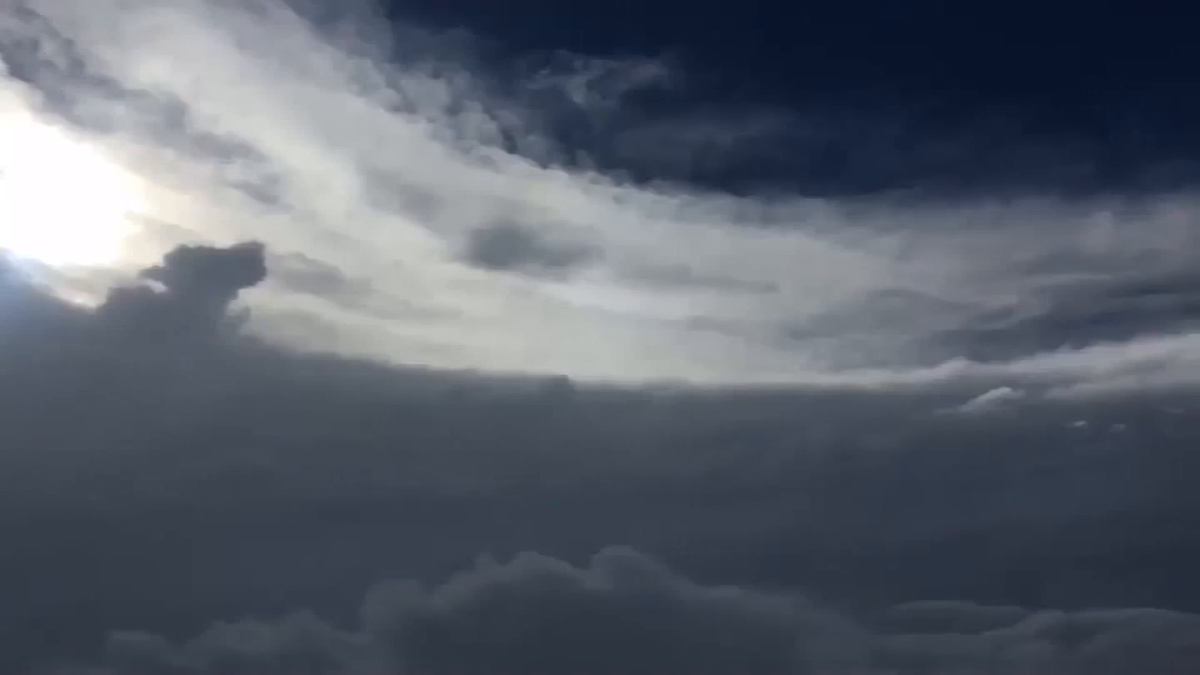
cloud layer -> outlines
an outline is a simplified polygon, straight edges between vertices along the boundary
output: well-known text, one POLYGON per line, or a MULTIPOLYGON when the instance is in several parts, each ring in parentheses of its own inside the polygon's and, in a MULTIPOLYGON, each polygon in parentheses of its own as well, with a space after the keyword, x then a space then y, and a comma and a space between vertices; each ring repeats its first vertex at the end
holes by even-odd
MULTIPOLYGON (((685 659, 693 640, 706 640, 729 668, 800 669, 826 634, 848 618, 797 629, 790 621, 826 614, 794 605, 788 592, 715 591, 702 586, 726 584, 769 589, 802 589, 831 607, 855 607, 845 659, 871 668, 882 632, 863 627, 857 609, 935 598, 1063 610, 1037 621, 1091 622, 1095 607, 1200 608, 1190 535, 1196 524, 1194 399, 1187 392, 1037 400, 990 385, 951 381, 901 389, 673 390, 599 388, 560 378, 502 378, 291 353, 248 335, 235 295, 249 293, 272 254, 256 244, 178 248, 92 310, 61 301, 9 267, 1 291, 0 371, 4 453, 0 458, 1 535, 12 544, 0 557, 0 654, 8 665, 87 660, 100 636, 113 629, 142 629, 182 641, 219 617, 274 616, 303 606, 347 626, 350 597, 378 578, 417 578, 436 585, 420 603, 450 603, 471 615, 476 589, 541 607, 548 593, 567 593, 554 611, 623 626, 626 600, 621 565, 648 566, 635 554, 605 555, 589 569, 580 561, 599 548, 620 541, 680 567, 698 586, 661 571, 648 613, 697 607, 695 618, 672 618, 676 641, 660 644, 661 629, 631 623, 610 659, 685 659), (525 549, 546 555, 472 573, 442 589, 444 575, 485 551, 507 557, 525 549), (746 643, 704 639, 726 622, 746 643)), ((223 628, 181 652, 148 638, 120 638, 121 649, 209 669, 241 650, 327 650, 340 668, 391 643, 365 629, 342 633, 299 618, 282 626, 223 628)), ((502 659, 516 669, 545 658, 546 668, 608 645, 583 625, 563 625, 579 651, 528 653, 507 638, 422 615, 423 668, 468 668, 448 645, 477 645, 473 658, 502 659)), ((956 659, 995 659, 990 634, 967 638, 956 659)), ((1159 612, 1166 628, 1131 628, 1155 644, 1192 619, 1159 612)), ((1063 637, 1049 652, 1069 663, 1083 647, 1063 637)), ((949 647, 901 644, 915 650, 940 663, 949 647)))
POLYGON ((1200 661, 1200 616, 1155 610, 1047 611, 946 602, 903 604, 854 619, 817 607, 795 595, 696 584, 631 549, 608 548, 580 567, 529 552, 503 564, 490 560, 430 588, 414 582, 388 582, 369 591, 361 611, 361 629, 339 630, 304 612, 277 620, 221 623, 178 646, 147 632, 119 632, 109 638, 110 673, 368 673, 600 673, 633 672, 882 674, 926 673, 931 675, 1137 673, 1173 675, 1192 671, 1200 661))
MULTIPOLYGON (((97 145, 140 180, 146 203, 139 236, 128 242, 126 269, 143 266, 177 243, 261 240, 279 255, 272 281, 246 298, 256 310, 255 329, 296 346, 438 366, 549 373, 614 382, 678 380, 717 384, 845 382, 883 384, 959 375, 955 359, 1012 363, 986 367, 1070 391, 1153 385, 1175 387, 1195 382, 1193 324, 1162 304, 1191 302, 1186 283, 1153 297, 1120 295, 1121 284, 1170 283, 1195 265, 1194 199, 1187 194, 1121 199, 923 202, 890 197, 849 199, 738 196, 683 186, 635 183, 585 168, 555 131, 572 117, 612 115, 632 93, 678 86, 669 65, 643 59, 605 61, 563 57, 514 80, 489 71, 461 41, 409 30, 390 37, 370 28, 370 5, 353 3, 338 11, 310 2, 302 15, 280 2, 233 3, 204 0, 97 2, 81 7, 45 0, 24 0, 4 12, 5 110, 69 130, 79 140, 97 145), (323 283, 305 283, 319 268, 323 283)), ((744 122, 716 115, 702 120, 705 138, 744 122)), ((103 295, 102 287, 74 274, 73 294, 103 295)), ((675 118, 646 121, 647 134, 675 118)))

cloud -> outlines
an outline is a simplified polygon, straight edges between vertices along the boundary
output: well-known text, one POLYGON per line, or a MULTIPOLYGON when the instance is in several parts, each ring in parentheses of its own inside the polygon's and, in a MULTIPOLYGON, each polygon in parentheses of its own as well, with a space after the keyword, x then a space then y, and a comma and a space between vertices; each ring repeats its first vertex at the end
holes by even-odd
POLYGON ((693 584, 654 561, 629 549, 609 548, 594 556, 587 566, 577 568, 553 558, 526 552, 503 564, 488 560, 444 583, 429 588, 407 581, 379 585, 365 597, 360 631, 342 632, 303 615, 273 623, 247 622, 219 625, 177 649, 150 635, 123 632, 112 637, 109 648, 116 662, 140 668, 190 667, 202 673, 223 666, 269 672, 304 664, 318 672, 528 672, 702 671, 707 672, 805 672, 810 661, 823 658, 833 663, 845 651, 853 659, 854 630, 797 600, 730 587, 709 588, 693 584))
MULTIPOLYGON (((503 573, 577 580, 586 589, 610 572, 567 566, 600 547, 622 540, 698 579, 675 590, 724 584, 767 589, 775 607, 778 589, 803 589, 835 606, 877 606, 943 596, 978 603, 1044 607, 1155 606, 1182 610, 1200 608, 1200 588, 1191 581, 1196 557, 1179 547, 1196 507, 1190 483, 1197 433, 1187 394, 1113 394, 1100 399, 1053 398, 1009 416, 937 414, 981 391, 952 377, 881 389, 858 386, 768 389, 613 388, 559 378, 511 378, 466 371, 443 371, 292 352, 256 337, 237 321, 272 253, 252 244, 182 247, 145 269, 142 291, 94 309, 66 302, 31 282, 19 265, 0 288, 0 409, 5 410, 0 490, 5 507, 0 532, 12 544, 0 560, 0 642, 6 665, 89 657, 99 636, 115 627, 146 628, 179 641, 220 617, 273 616, 304 606, 342 626, 348 621, 350 598, 376 579, 413 577, 431 583, 481 552, 542 551, 548 558, 525 558, 503 573)), ((293 649, 269 627, 222 629, 212 641, 250 641, 249 649, 293 649)), ((365 639, 358 629, 329 642, 333 651, 358 649, 365 639)), ((285 630, 317 631, 323 625, 304 618, 285 630)), ((149 640, 138 647, 175 655, 177 648, 149 640)), ((458 640, 456 623, 437 639, 458 640)))
MULTIPOLYGON (((684 381, 717 385, 914 382, 961 370, 957 360, 1015 363, 1009 370, 1040 380, 1034 388, 1120 389, 1069 353, 1049 369, 1059 350, 1086 350, 1104 339, 1122 346, 1086 353, 1115 360, 1107 371, 1141 369, 1136 360, 1163 335, 1179 335, 1182 352, 1195 328, 1145 299, 1125 301, 1122 320, 1085 317, 1117 300, 1086 300, 1114 283, 1097 278, 1098 269, 1122 282, 1173 276, 1195 265, 1191 193, 1115 198, 1001 200, 978 195, 940 201, 888 196, 818 198, 634 181, 578 156, 588 143, 561 136, 558 129, 591 129, 593 145, 611 137, 631 168, 644 155, 694 156, 692 128, 746 129, 752 141, 717 155, 775 149, 782 129, 800 129, 815 147, 855 118, 818 111, 793 124, 786 113, 685 108, 687 76, 666 59, 555 56, 507 71, 467 36, 440 36, 405 26, 389 38, 374 26, 369 2, 341 8, 268 2, 245 5, 205 0, 98 2, 79 7, 29 0, 4 14, 5 106, 29 118, 69 128, 139 179, 145 193, 140 235, 128 241, 124 272, 143 267, 178 244, 262 241, 281 259, 305 258, 354 284, 354 292, 316 292, 277 280, 246 293, 254 331, 295 347, 439 367, 551 374, 609 382, 684 381), (635 140, 665 125, 681 137, 664 150, 635 140), (635 99, 651 91, 677 103, 642 107, 635 99), (180 76, 202 58, 205 77, 180 76)), ((891 129, 856 152, 852 163, 882 162, 907 127, 900 114, 893 126, 863 122, 863 129, 891 129)), ((61 269, 56 286, 103 298, 104 287, 61 269)), ((1159 379, 1162 386, 1190 386, 1190 375, 1159 379)))
POLYGON ((141 279, 158 284, 158 288, 147 285, 115 287, 97 311, 100 320, 109 320, 119 327, 131 327, 138 336, 160 338, 167 334, 207 337, 229 320, 228 311, 231 304, 242 290, 260 284, 266 277, 265 249, 259 242, 246 242, 223 249, 205 246, 181 246, 168 253, 161 264, 142 270, 138 275, 141 279))
POLYGON ((1146 337, 1192 333, 1197 323, 1196 279, 1188 270, 1173 270, 1168 272, 1120 275, 1115 281, 1101 278, 1085 279, 1068 279, 1049 285, 1038 293, 1001 311, 980 317, 975 326, 965 328, 963 333, 973 333, 968 340, 975 343, 978 357, 997 359, 1030 353, 1082 347, 1094 344, 1127 342, 1146 337))
POLYGON ((0 654, 13 669, 47 660, 90 661, 99 636, 119 626, 160 634, 115 637, 116 666, 338 668, 384 657, 425 669, 469 669, 483 656, 515 668, 565 665, 586 654, 622 667, 636 645, 645 663, 686 668, 697 655, 733 669, 857 668, 868 671, 1051 662, 1058 671, 1098 669, 1090 659, 1173 657, 1166 635, 1188 644, 1200 595, 1193 546, 1197 427, 1192 416, 1198 340, 1188 316, 1196 247, 1192 194, 1082 200, 767 196, 629 179, 593 168, 551 133, 559 109, 529 110, 529 99, 562 96, 601 131, 643 87, 679 86, 657 63, 573 61, 532 83, 503 77, 416 28, 390 46, 363 20, 313 23, 283 3, 185 0, 28 1, 2 9, 3 113, 49 125, 102 151, 146 189, 146 211, 116 268, 58 267, 14 256, 0 283, 0 514, 0 597, 0 654), (982 395, 993 403, 1020 391, 1028 402, 1003 415, 938 415, 982 395), (419 579, 399 592, 373 591, 367 619, 353 619, 356 595, 374 579, 419 579), (561 630, 579 649, 555 652, 505 628, 561 630), (483 551, 542 551, 443 580, 483 551), (206 627, 219 617, 273 617, 307 605, 309 616, 206 627), (931 598, 958 598, 952 607, 909 604, 931 598), (1091 607, 1161 607, 1160 611, 1092 611, 1091 607), (615 541, 629 550, 587 555, 615 541))
POLYGON ((788 673, 1056 673, 1185 673, 1200 664, 1200 616, 1151 610, 1044 611, 954 603, 895 606, 863 622, 811 604, 799 596, 696 584, 634 550, 608 547, 581 567, 527 552, 503 564, 489 560, 431 588, 415 582, 389 582, 375 587, 365 598, 358 630, 340 630, 306 613, 275 620, 222 623, 179 645, 145 632, 119 632, 109 638, 110 673, 308 672, 321 673, 394 672, 460 673, 639 672, 788 673))
POLYGON ((469 236, 465 254, 468 261, 481 267, 494 270, 522 270, 532 272, 551 272, 567 270, 583 263, 591 256, 585 248, 540 241, 538 237, 516 223, 500 222, 477 230, 469 236))
POLYGON ((996 409, 1024 398, 1024 392, 1008 387, 999 387, 985 392, 954 409, 954 411, 968 414, 984 412, 996 409))

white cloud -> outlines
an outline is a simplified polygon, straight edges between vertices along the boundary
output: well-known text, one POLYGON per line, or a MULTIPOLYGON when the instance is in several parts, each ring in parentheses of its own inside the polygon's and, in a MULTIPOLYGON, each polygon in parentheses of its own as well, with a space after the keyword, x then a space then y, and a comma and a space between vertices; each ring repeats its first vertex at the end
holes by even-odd
POLYGON ((954 409, 958 412, 970 414, 992 411, 1024 398, 1024 392, 1008 387, 999 387, 985 392, 954 409))
MULTIPOLYGON (((363 42, 362 23, 317 31, 274 0, 96 0, 86 3, 26 0, 44 20, 1 10, 8 53, 37 44, 44 97, 10 77, 2 79, 4 109, 24 108, 49 120, 52 108, 92 130, 93 140, 148 185, 142 233, 127 252, 127 268, 141 266, 177 242, 261 239, 279 256, 303 255, 345 279, 353 293, 315 293, 279 278, 250 294, 258 330, 295 345, 438 366, 567 373, 582 379, 724 383, 914 383, 960 376, 1004 374, 1094 387, 1096 378, 1118 383, 1148 363, 1172 363, 1197 353, 1191 336, 1092 348, 987 365, 951 360, 929 370, 911 364, 954 355, 932 349, 930 336, 958 328, 980 312, 1019 305, 1068 273, 1073 280, 1100 269, 1180 265, 1190 261, 1192 199, 1179 195, 1135 211, 1126 204, 990 203, 926 206, 794 198, 763 200, 688 189, 631 185, 594 172, 538 163, 500 150, 497 139, 537 115, 492 97, 481 79, 441 58, 384 64, 385 44, 363 42), (475 232, 511 222, 538 236, 596 252, 561 274, 539 276, 471 266, 462 253, 475 232), (916 299, 892 314, 876 311, 875 298, 891 293, 916 299), (1027 271, 1050 258, 1076 261, 1051 274, 1027 271), (75 57, 88 66, 86 76, 63 69, 75 57)), ((603 107, 599 97, 670 78, 659 63, 599 64, 583 61, 561 81, 573 101, 603 107), (628 84, 610 81, 625 72, 628 84)), ((554 85, 543 72, 533 84, 554 85)))

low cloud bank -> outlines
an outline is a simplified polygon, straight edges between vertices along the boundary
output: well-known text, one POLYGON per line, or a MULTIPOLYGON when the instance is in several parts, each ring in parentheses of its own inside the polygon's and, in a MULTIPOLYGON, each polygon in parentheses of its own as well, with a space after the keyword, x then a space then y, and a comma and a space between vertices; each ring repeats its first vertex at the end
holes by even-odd
POLYGON ((1137 673, 1171 675, 1193 672, 1200 664, 1200 616, 1155 610, 1033 610, 955 602, 913 603, 853 617, 817 607, 797 595, 698 585, 631 549, 609 547, 581 567, 529 552, 503 564, 489 559, 441 584, 426 587, 412 582, 388 582, 370 590, 363 604, 359 629, 334 628, 308 612, 268 621, 252 620, 217 624, 199 636, 177 643, 146 632, 117 632, 108 639, 109 667, 94 672, 107 673, 415 673, 639 673, 666 672, 884 675, 906 673, 961 675, 1137 673))

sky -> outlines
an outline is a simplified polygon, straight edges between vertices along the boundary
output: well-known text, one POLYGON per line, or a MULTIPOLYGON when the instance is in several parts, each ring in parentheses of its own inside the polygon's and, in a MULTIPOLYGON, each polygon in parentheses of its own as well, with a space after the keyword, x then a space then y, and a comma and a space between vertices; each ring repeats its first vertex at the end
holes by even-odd
POLYGON ((1185 673, 1200 665, 1200 547, 1193 449, 1200 438, 1200 242, 1192 46, 1176 16, 1054 10, 1010 4, 968 17, 923 6, 705 9, 653 0, 636 16, 571 5, 280 0, 0 0, 0 501, 0 665, 28 673, 422 672, 1185 673))

